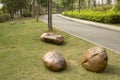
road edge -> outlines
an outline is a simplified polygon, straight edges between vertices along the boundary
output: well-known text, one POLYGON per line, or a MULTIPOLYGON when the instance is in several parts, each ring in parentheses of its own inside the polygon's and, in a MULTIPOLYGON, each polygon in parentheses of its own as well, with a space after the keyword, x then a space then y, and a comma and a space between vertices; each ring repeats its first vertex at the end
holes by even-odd
POLYGON ((111 30, 120 31, 120 27, 107 24, 100 23, 89 21, 78 19, 65 16, 64 16, 60 14, 59 15, 59 16, 65 19, 70 20, 77 22, 86 24, 93 25, 100 28, 111 29, 111 30))
POLYGON ((80 39, 82 39, 96 45, 103 47, 116 53, 119 54, 119 52, 110 48, 104 46, 100 44, 94 42, 86 39, 82 37, 75 35, 67 31, 61 29, 57 27, 55 27, 55 25, 52 26, 59 30, 67 33, 80 39))
MULTIPOLYGON (((105 48, 114 52, 118 54, 120 54, 120 52, 117 51, 107 47, 100 44, 94 42, 86 39, 82 37, 75 35, 67 31, 63 30, 59 28, 55 25, 53 25, 53 27, 59 30, 67 33, 80 39, 82 39, 89 42, 94 44, 105 48)), ((46 23, 47 25, 48 23, 41 19, 40 20, 46 23)))

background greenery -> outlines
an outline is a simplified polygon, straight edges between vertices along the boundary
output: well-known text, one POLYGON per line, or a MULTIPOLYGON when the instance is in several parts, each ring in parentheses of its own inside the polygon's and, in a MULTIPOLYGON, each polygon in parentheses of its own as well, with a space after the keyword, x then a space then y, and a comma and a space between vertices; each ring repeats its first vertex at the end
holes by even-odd
MULTIPOLYGON (((70 16, 71 17, 80 18, 82 19, 94 21, 106 23, 120 23, 120 0, 52 0, 52 12, 55 13, 60 13, 64 11, 65 11, 64 15, 70 16), (69 12, 65 12, 67 11, 69 11, 69 12), (80 13, 80 14, 77 13, 81 12, 80 13)), ((34 16, 36 18, 36 22, 38 20, 38 16, 48 13, 48 0, 0 0, 0 2, 4 4, 4 6, 2 8, 2 15, 1 13, 0 15, 0 22, 3 22, 11 18, 15 18, 30 17, 34 16)), ((1 12, 0 10, 0 14, 1 12)))
POLYGON ((99 22, 106 23, 120 23, 120 10, 119 12, 111 11, 104 12, 89 10, 81 10, 79 14, 79 11, 73 11, 63 12, 62 14, 66 16, 77 18, 87 20, 99 22))

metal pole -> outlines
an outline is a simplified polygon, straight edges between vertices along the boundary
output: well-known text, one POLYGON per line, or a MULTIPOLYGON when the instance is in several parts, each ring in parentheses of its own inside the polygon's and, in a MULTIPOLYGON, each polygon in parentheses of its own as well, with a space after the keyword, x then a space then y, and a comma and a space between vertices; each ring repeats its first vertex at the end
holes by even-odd
POLYGON ((52 0, 48 0, 48 26, 49 30, 52 30, 52 0))

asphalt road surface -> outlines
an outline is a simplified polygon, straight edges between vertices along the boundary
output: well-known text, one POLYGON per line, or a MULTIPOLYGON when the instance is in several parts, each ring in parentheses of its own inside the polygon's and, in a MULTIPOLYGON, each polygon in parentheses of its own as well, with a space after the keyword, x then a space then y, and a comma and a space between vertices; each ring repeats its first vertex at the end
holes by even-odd
MULTIPOLYGON (((97 27, 97 25, 95 26, 86 24, 80 23, 70 20, 65 19, 61 17, 57 14, 53 14, 53 23, 54 27, 58 28, 64 31, 76 36, 86 40, 90 42, 95 43, 98 45, 103 46, 106 48, 110 49, 118 53, 120 53, 120 31, 117 31, 103 28, 97 27)), ((41 17, 42 21, 43 21, 47 23, 47 17, 48 19, 47 15, 45 15, 41 17)))

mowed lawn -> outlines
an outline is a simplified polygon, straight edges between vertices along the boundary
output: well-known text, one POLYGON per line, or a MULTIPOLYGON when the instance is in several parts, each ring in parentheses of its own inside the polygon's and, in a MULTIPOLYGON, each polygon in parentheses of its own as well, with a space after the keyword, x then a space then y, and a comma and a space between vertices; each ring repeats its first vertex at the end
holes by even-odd
POLYGON ((63 35, 65 37, 65 41, 63 45, 56 45, 42 42, 40 39, 41 34, 45 32, 47 32, 48 29, 46 24, 42 22, 41 21, 37 22, 32 18, 28 18, 26 19, 22 19, 14 21, 17 23, 14 25, 10 25, 10 22, 2 23, 0 23, 0 80, 120 80, 120 54, 115 53, 111 51, 107 50, 108 55, 109 59, 109 62, 107 67, 104 71, 100 73, 90 72, 85 70, 81 65, 81 57, 84 52, 89 48, 93 46, 95 46, 95 44, 92 44, 86 41, 70 35, 66 33, 55 29, 53 32, 59 34, 63 35), (61 51, 63 55, 67 62, 67 69, 61 72, 54 72, 49 70, 44 67, 42 62, 41 59, 44 54, 51 50, 57 50, 61 51))

